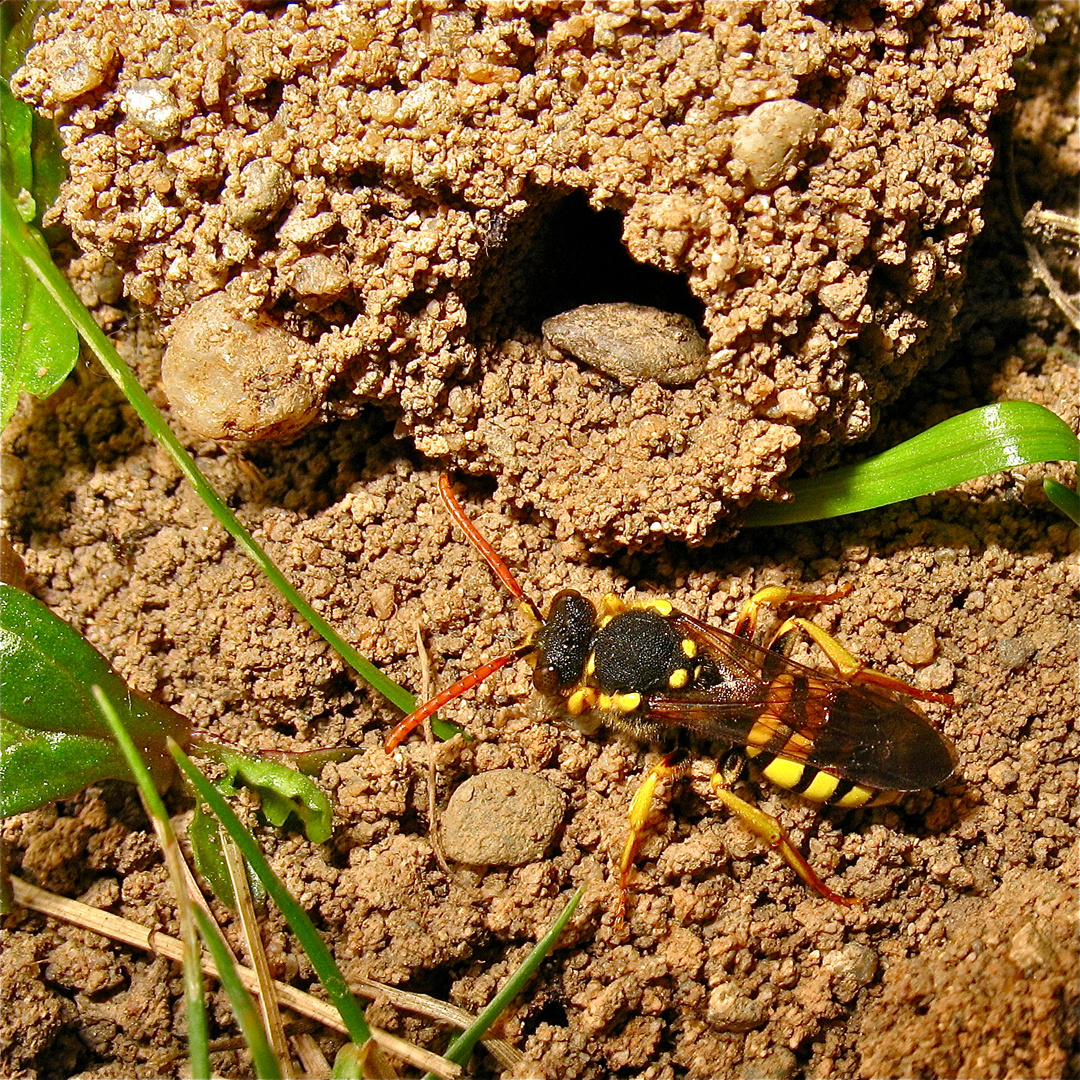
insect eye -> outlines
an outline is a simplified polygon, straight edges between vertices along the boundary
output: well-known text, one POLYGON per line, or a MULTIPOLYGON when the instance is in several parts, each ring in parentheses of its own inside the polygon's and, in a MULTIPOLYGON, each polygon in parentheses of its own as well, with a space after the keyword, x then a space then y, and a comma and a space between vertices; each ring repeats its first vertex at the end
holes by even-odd
POLYGON ((534 687, 542 694, 553 694, 560 688, 561 682, 557 671, 551 666, 537 666, 534 670, 532 679, 534 687))
POLYGON ((553 597, 549 609, 549 619, 556 617, 556 612, 563 611, 569 606, 591 604, 583 598, 579 590, 567 588, 559 591, 553 597))

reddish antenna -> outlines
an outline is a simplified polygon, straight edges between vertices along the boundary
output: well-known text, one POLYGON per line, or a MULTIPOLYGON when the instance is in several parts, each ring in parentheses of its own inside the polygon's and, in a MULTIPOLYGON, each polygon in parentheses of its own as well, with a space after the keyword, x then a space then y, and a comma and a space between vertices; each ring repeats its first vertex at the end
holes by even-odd
MULTIPOLYGON (((385 752, 391 752, 420 724, 447 703, 471 689, 508 664, 524 656, 532 650, 533 644, 529 641, 506 655, 487 662, 449 687, 402 719, 393 729, 385 744, 385 752)), ((523 591, 505 562, 465 513, 453 494, 449 476, 443 473, 439 478, 439 490, 448 511, 455 522, 482 556, 511 595, 527 606, 538 622, 543 622, 543 617, 537 604, 523 591)))
POLYGON ((512 596, 526 604, 538 622, 543 622, 543 617, 537 604, 525 594, 505 562, 465 513, 453 494, 449 476, 443 473, 439 478, 439 490, 448 511, 470 541, 485 559, 493 571, 512 596))

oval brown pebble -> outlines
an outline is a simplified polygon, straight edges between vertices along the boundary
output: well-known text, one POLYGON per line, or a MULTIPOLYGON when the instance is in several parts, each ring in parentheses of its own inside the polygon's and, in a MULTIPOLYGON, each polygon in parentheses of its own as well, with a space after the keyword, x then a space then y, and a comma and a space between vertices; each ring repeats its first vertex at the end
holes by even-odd
POLYGON ((646 306, 621 302, 581 306, 548 319, 542 325, 543 336, 549 347, 571 355, 580 361, 631 386, 650 380, 672 386, 694 382, 708 370, 710 355, 708 346, 689 317, 646 306))
POLYGON ((191 431, 208 438, 251 441, 289 439, 298 435, 317 415, 317 397, 314 386, 298 361, 305 342, 263 316, 250 323, 235 318, 228 310, 224 292, 216 292, 198 301, 173 325, 173 336, 162 361, 162 384, 176 417, 191 431))
POLYGON ((441 832, 444 851, 449 858, 463 863, 508 866, 522 866, 541 859, 547 852, 565 812, 565 796, 554 784, 534 774, 512 769, 497 769, 469 778, 454 791, 441 821, 441 832))
POLYGON ((236 226, 248 229, 258 229, 263 227, 275 217, 291 196, 293 189, 293 179, 284 166, 270 158, 258 158, 249 162, 240 172, 238 179, 239 191, 226 196, 229 219, 236 226))

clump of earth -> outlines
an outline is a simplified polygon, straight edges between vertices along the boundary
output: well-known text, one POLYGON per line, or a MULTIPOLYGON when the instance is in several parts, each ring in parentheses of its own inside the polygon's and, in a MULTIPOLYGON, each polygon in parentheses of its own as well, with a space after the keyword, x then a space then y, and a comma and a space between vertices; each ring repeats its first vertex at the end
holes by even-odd
POLYGON ((783 497, 786 477, 806 461, 820 466, 873 428, 877 416, 949 342, 992 157, 987 127, 1012 85, 1011 65, 1033 40, 1027 21, 1001 4, 739 4, 627 7, 587 3, 462 7, 440 4, 280 9, 219 0, 198 5, 67 3, 38 24, 37 43, 13 85, 60 125, 72 171, 57 210, 85 252, 75 273, 115 282, 162 319, 170 341, 161 380, 177 419, 198 436, 243 441, 292 437, 306 425, 378 402, 422 451, 447 466, 497 478, 501 499, 540 510, 568 543, 600 549, 715 540, 749 501, 783 497), (677 381, 657 377, 655 364, 607 365, 541 346, 544 320, 593 304, 639 305, 691 321, 705 344, 677 381))

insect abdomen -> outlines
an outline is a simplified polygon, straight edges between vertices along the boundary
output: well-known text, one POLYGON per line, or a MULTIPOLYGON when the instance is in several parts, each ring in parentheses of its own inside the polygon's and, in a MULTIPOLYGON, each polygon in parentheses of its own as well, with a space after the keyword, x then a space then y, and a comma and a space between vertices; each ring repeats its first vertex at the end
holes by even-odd
POLYGON ((776 785, 793 791, 812 801, 847 808, 863 806, 876 797, 877 791, 805 764, 774 756, 770 752, 747 746, 745 753, 760 767, 762 775, 776 785))

